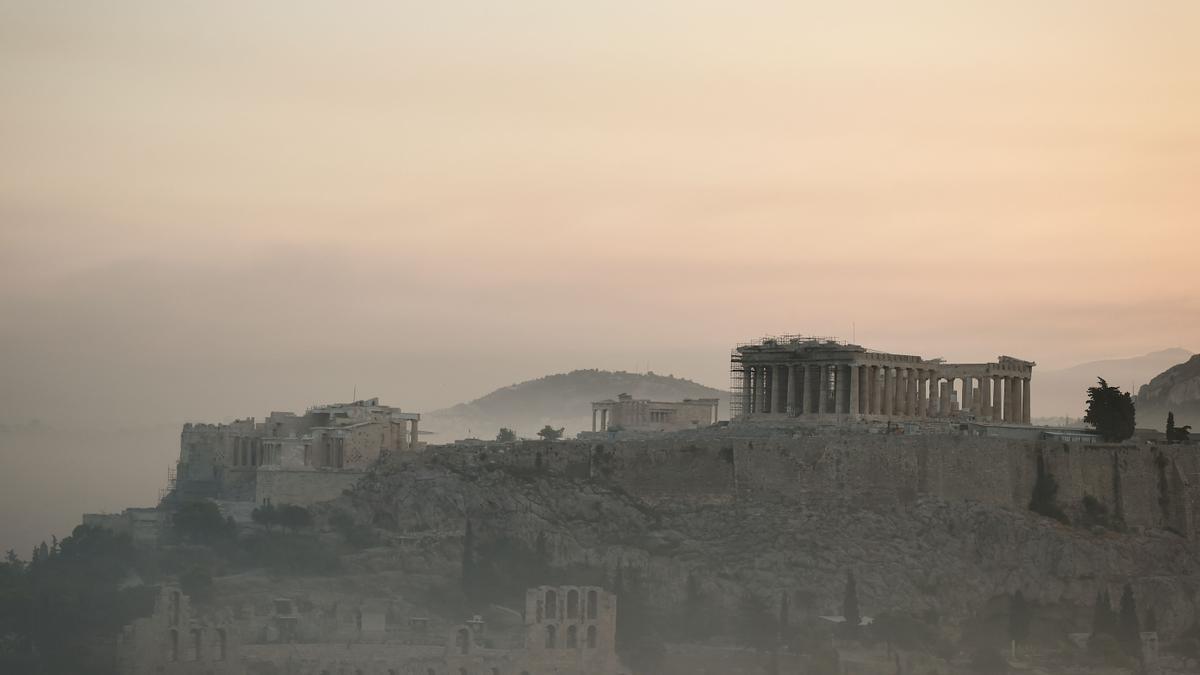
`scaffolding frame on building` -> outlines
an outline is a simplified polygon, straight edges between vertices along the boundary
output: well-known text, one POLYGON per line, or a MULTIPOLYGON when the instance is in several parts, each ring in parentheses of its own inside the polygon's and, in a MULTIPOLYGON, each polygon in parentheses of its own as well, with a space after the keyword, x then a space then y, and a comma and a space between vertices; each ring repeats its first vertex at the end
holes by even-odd
POLYGON ((789 334, 765 336, 754 341, 737 343, 731 350, 730 361, 730 383, 729 387, 730 395, 730 420, 735 419, 743 415, 743 402, 745 393, 744 382, 744 376, 745 368, 742 362, 741 348, 748 347, 777 346, 782 347, 803 345, 812 343, 845 346, 851 346, 848 342, 833 336, 822 336, 789 334))

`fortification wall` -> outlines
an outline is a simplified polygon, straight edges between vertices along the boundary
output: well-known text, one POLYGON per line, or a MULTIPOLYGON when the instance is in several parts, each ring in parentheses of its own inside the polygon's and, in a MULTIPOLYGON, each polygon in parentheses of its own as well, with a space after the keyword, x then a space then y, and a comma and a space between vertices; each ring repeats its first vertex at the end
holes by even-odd
POLYGON ((764 436, 749 438, 715 435, 665 435, 660 438, 597 443, 582 441, 494 444, 439 452, 438 461, 461 465, 497 462, 531 471, 548 471, 580 478, 607 478, 641 499, 662 508, 688 508, 743 499, 798 501, 812 505, 837 500, 884 507, 903 505, 924 494, 948 500, 970 500, 1019 509, 1027 509, 1037 477, 1038 457, 1059 486, 1057 504, 1075 519, 1083 513, 1083 497, 1090 495, 1130 527, 1167 528, 1194 539, 1198 535, 1193 506, 1200 502, 1200 463, 1195 453, 1178 446, 1094 445, 956 435, 908 435, 846 434, 804 437, 764 436))
POLYGON ((363 476, 365 472, 345 470, 300 469, 296 470, 272 467, 260 467, 257 472, 254 497, 256 503, 261 504, 268 500, 273 504, 278 505, 286 504, 307 505, 336 498, 353 485, 363 476))

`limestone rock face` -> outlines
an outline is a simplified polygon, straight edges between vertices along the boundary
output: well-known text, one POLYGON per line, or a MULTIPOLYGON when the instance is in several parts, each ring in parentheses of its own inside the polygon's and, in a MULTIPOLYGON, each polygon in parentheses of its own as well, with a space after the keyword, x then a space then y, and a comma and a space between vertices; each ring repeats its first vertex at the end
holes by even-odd
POLYGON ((718 617, 735 618, 739 602, 749 592, 776 603, 784 592, 792 599, 792 612, 814 615, 840 614, 846 572, 855 572, 863 615, 900 611, 937 616, 949 627, 980 617, 996 598, 1020 590, 1035 606, 1052 607, 1069 632, 1088 632, 1094 597, 1101 588, 1118 598, 1123 584, 1131 583, 1141 608, 1154 607, 1161 639, 1168 642, 1194 624, 1200 579, 1200 561, 1191 543, 1177 534, 1159 530, 1118 532, 1070 527, 1019 509, 921 495, 899 506, 830 499, 813 502, 773 492, 743 493, 730 503, 645 503, 600 475, 577 475, 512 468, 500 461, 466 465, 441 460, 437 450, 375 471, 338 504, 405 534, 416 532, 444 538, 440 555, 426 555, 427 569, 409 571, 457 580, 462 549, 449 544, 462 541, 468 518, 478 547, 494 541, 521 542, 530 550, 541 547, 554 571, 613 582, 619 569, 640 581, 636 591, 668 617, 682 611, 691 575, 718 617))
POLYGON ((1200 355, 1195 355, 1185 362, 1170 368, 1152 379, 1149 383, 1139 388, 1137 400, 1137 419, 1139 427, 1163 429, 1168 412, 1174 412, 1177 425, 1190 424, 1200 430, 1200 355))

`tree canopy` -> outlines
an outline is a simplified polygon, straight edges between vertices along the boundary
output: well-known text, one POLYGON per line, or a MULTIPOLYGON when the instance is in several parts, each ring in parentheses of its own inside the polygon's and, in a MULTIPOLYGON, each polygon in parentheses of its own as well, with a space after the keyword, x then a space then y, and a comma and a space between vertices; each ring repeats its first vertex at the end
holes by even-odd
POLYGON ((517 435, 512 429, 505 427, 501 427, 495 439, 499 442, 512 442, 517 440, 517 435))
POLYGON ((555 429, 548 424, 547 424, 538 432, 538 436, 547 441, 553 441, 561 439, 564 433, 565 428, 561 428, 555 429))
POLYGON ((1098 431, 1106 442, 1121 442, 1131 437, 1134 433, 1136 416, 1135 405, 1129 392, 1122 392, 1117 386, 1111 386, 1102 378, 1098 378, 1098 386, 1088 388, 1088 398, 1084 422, 1091 425, 1098 431))

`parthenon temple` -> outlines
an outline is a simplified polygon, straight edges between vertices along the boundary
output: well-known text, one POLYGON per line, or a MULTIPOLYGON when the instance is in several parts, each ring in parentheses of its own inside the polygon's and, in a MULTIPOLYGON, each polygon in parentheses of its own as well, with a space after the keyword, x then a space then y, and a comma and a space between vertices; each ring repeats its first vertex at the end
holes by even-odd
POLYGON ((844 416, 890 418, 931 418, 962 419, 1005 424, 1030 424, 1030 386, 1034 362, 1003 355, 991 363, 954 364, 913 355, 885 353, 830 339, 780 335, 737 346, 731 356, 733 417, 758 420, 769 416, 811 417, 816 416, 844 416))

